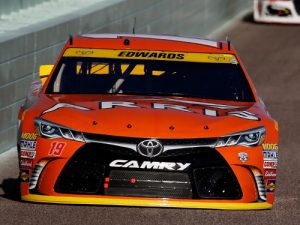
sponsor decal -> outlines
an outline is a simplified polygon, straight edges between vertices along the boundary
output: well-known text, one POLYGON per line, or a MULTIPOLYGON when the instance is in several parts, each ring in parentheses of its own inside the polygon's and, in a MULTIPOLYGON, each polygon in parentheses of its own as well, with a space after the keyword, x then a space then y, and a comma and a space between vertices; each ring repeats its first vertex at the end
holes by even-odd
POLYGON ((72 108, 80 110, 82 110, 86 111, 91 110, 91 109, 84 107, 71 104, 67 103, 59 103, 50 108, 42 112, 42 115, 47 113, 52 112, 58 109, 63 108, 72 108))
POLYGON ((130 160, 132 161, 126 160, 119 159, 112 161, 109 165, 110 167, 121 168, 130 168, 139 169, 156 170, 160 170, 179 171, 183 171, 189 167, 190 165, 190 163, 170 162, 147 161, 139 162, 135 160, 130 160))
POLYGON ((225 63, 227 64, 232 63, 233 60, 237 61, 235 56, 231 54, 223 54, 205 53, 201 53, 171 52, 163 51, 131 50, 122 50, 100 49, 96 49, 74 48, 68 48, 64 53, 64 57, 78 57, 76 56, 85 57, 105 58, 122 59, 135 59, 152 60, 175 61, 199 62, 216 63, 225 63))
POLYGON ((238 157, 240 161, 244 163, 245 162, 248 160, 248 154, 245 152, 240 152, 239 154, 238 152, 238 157))
POLYGON ((48 156, 53 156, 58 157, 62 154, 64 147, 65 149, 66 143, 64 142, 52 142, 51 145, 51 147, 48 154, 50 155, 48 156))
POLYGON ((261 119, 254 114, 246 111, 235 111, 233 112, 228 112, 228 115, 234 116, 245 119, 249 120, 253 120, 257 121, 261 119))
POLYGON ((85 49, 76 51, 76 54, 79 55, 90 55, 94 53, 92 50, 83 50, 85 49))
MULTIPOLYGON (((118 55, 118 57, 135 58, 141 58, 146 59, 144 58, 151 59, 180 59, 178 60, 184 59, 185 55, 186 54, 180 53, 169 53, 165 52, 147 51, 121 51, 118 55)), ((222 59, 225 60, 225 59, 226 58, 222 59)))
POLYGON ((263 152, 263 156, 264 160, 274 160, 274 161, 278 160, 278 151, 264 150, 263 152))
MULTIPOLYGON (((119 107, 130 108, 142 108, 145 106, 141 106, 137 105, 138 104, 134 102, 112 101, 102 101, 104 102, 99 102, 99 108, 102 109, 111 109, 119 107)), ((170 109, 184 112, 193 113, 200 113, 189 109, 189 107, 181 105, 175 104, 165 104, 152 102, 151 104, 151 108, 153 109, 166 110, 170 110, 170 109)), ((235 106, 216 105, 218 104, 205 103, 189 101, 180 101, 183 103, 197 105, 201 105, 206 106, 223 109, 229 109, 235 106)), ((206 110, 200 112, 204 114, 204 115, 215 116, 217 116, 217 111, 208 109, 204 109, 206 110)), ((172 100, 166 99, 158 99, 161 100, 170 101, 172 100)), ((147 100, 156 100, 154 99, 144 99, 147 100)), ((258 120, 257 116, 256 119, 254 120, 258 120)))
POLYGON ((277 151, 278 149, 278 144, 274 144, 264 143, 262 145, 264 150, 270 150, 277 151))
POLYGON ((36 140, 37 138, 37 134, 35 133, 21 133, 21 139, 30 140, 36 140))
POLYGON ((276 169, 277 167, 277 160, 275 161, 264 161, 263 167, 266 169, 276 169))
POLYGON ((275 190, 275 184, 276 180, 267 180, 267 186, 266 184, 267 188, 267 192, 274 192, 275 190))
POLYGON ((20 159, 20 167, 27 168, 32 168, 33 162, 33 160, 31 159, 20 159))
POLYGON ((264 175, 267 179, 267 177, 271 178, 275 178, 277 174, 276 171, 277 170, 272 169, 274 170, 265 170, 265 174, 264 175))
POLYGON ((23 182, 29 182, 29 170, 26 170, 22 169, 21 171, 20 169, 19 177, 22 183, 23 182))
POLYGON ((36 141, 28 140, 21 140, 20 143, 20 148, 22 149, 31 150, 35 150, 36 148, 36 141))
POLYGON ((204 106, 221 109, 228 109, 243 108, 243 106, 237 106, 227 105, 211 103, 206 102, 192 101, 188 100, 184 100, 169 98, 159 98, 155 97, 157 98, 134 98, 137 100, 142 100, 147 101, 145 100, 152 101, 158 100, 163 101, 167 101, 181 103, 196 105, 204 106))
POLYGON ((34 159, 36 155, 36 151, 27 150, 21 149, 20 154, 20 158, 34 159))

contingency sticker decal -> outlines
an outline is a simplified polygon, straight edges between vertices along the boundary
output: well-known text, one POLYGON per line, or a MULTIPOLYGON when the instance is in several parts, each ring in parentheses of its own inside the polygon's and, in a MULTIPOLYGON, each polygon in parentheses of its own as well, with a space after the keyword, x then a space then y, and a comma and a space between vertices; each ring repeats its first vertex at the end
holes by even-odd
POLYGON ((32 166, 32 159, 34 159, 36 155, 36 144, 37 134, 35 133, 23 132, 22 134, 21 132, 20 147, 20 159, 21 157, 20 166, 22 168, 27 168, 32 166))
MULTIPOLYGON (((278 145, 276 144, 264 143, 262 144, 263 148, 263 167, 266 169, 274 169, 274 171, 277 167, 278 159, 278 145)), ((270 176, 270 173, 266 174, 269 176, 270 176)))

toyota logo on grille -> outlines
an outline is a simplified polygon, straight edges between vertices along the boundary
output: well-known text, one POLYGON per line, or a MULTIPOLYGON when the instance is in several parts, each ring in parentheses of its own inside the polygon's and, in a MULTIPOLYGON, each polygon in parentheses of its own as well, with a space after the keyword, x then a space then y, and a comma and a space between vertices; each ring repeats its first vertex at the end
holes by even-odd
POLYGON ((150 139, 140 142, 137 146, 137 151, 143 156, 152 158, 157 156, 161 154, 163 150, 163 146, 162 145, 158 140, 154 139, 150 139))

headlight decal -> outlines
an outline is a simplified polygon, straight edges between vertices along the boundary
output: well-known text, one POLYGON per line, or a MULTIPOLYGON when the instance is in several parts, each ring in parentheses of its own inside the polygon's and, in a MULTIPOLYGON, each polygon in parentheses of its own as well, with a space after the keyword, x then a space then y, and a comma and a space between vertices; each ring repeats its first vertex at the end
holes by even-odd
POLYGON ((70 140, 80 141, 81 142, 85 142, 85 140, 83 135, 81 132, 73 130, 69 128, 59 125, 44 119, 40 118, 36 118, 35 121, 35 126, 36 126, 40 136, 47 138, 62 138, 70 140))
POLYGON ((238 145, 243 146, 249 147, 253 147, 258 145, 262 143, 262 142, 265 138, 265 132, 266 132, 264 127, 257 127, 259 128, 252 129, 247 131, 236 133, 222 137, 221 137, 217 140, 215 148, 216 147, 222 147, 238 145))

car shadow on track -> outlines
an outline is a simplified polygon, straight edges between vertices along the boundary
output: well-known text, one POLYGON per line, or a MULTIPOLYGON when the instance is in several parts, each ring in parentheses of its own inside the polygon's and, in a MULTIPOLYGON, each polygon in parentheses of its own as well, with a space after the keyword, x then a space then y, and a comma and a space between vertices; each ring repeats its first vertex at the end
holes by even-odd
POLYGON ((16 179, 11 178, 3 180, 2 184, 0 184, 0 190, 1 188, 4 194, 0 195, 0 197, 5 198, 16 201, 20 201, 20 190, 19 179, 15 178, 16 179))

